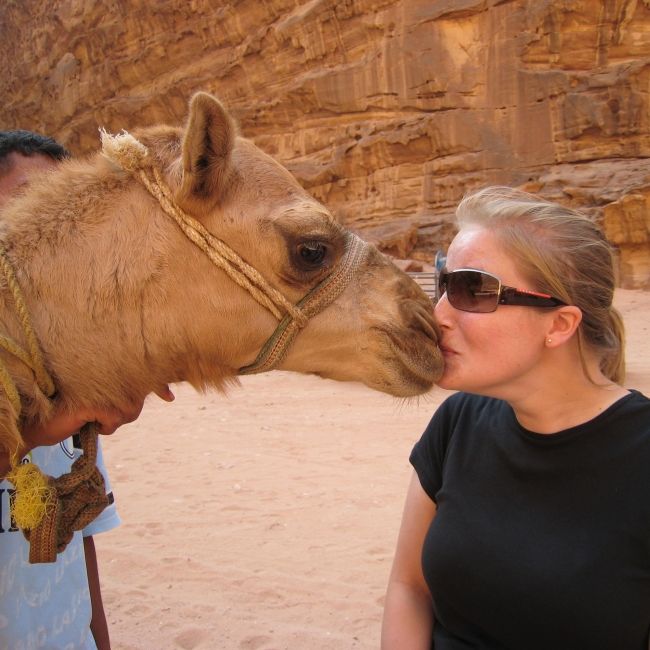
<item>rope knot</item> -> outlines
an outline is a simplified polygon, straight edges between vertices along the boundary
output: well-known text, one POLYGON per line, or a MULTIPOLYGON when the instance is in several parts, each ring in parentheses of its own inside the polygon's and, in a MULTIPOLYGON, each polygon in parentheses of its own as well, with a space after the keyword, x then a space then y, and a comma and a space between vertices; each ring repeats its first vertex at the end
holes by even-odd
POLYGON ((134 172, 152 165, 151 160, 147 147, 140 142, 129 133, 125 131, 115 135, 110 134, 102 128, 100 131, 103 155, 119 166, 124 170, 134 172))

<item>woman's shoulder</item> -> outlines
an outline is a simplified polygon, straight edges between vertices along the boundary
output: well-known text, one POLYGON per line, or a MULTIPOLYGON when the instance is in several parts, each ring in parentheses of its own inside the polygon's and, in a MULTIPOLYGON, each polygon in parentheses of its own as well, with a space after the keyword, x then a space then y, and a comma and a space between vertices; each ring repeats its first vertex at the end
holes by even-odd
POLYGON ((630 388, 628 394, 612 404, 605 412, 614 418, 618 418, 625 416, 637 417, 647 421, 650 425, 650 399, 638 390, 630 388))
POLYGON ((635 405, 639 405, 650 406, 650 398, 641 392, 633 388, 629 388, 630 397, 629 401, 635 405))
POLYGON ((441 467, 451 447, 459 444, 466 450, 473 448, 478 439, 484 438, 484 433, 487 429, 504 428, 512 421, 512 411, 505 401, 493 398, 465 392, 456 392, 445 399, 434 414, 412 453, 411 462, 418 468, 416 461, 420 457, 430 460, 434 459, 441 467))
POLYGON ((642 430, 650 437, 650 399, 642 393, 634 389, 630 389, 629 394, 610 407, 609 411, 611 412, 610 419, 614 419, 619 421, 628 422, 634 427, 642 430))

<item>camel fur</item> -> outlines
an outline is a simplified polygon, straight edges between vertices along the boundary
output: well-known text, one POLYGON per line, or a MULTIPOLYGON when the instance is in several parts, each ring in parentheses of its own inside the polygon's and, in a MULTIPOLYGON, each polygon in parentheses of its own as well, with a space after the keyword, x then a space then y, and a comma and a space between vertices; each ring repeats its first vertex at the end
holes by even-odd
MULTIPOLYGON (((54 398, 63 409, 119 408, 175 382, 188 382, 198 389, 223 389, 236 381, 239 368, 251 363, 277 324, 277 319, 207 259, 185 236, 133 174, 99 152, 83 160, 71 160, 30 183, 26 192, 9 203, 0 222, 0 241, 16 275, 56 393, 54 398)), ((346 233, 325 207, 310 196, 284 168, 241 135, 225 107, 213 96, 200 92, 192 98, 185 127, 155 126, 131 132, 148 150, 172 192, 176 203, 260 272, 268 282, 294 304, 337 266, 345 250, 346 233)), ((442 365, 430 300, 412 280, 372 246, 358 275, 333 304, 311 319, 295 339, 280 368, 345 381, 358 381, 401 398, 427 392, 440 374, 442 365)), ((0 393, 0 450, 15 451, 23 424, 48 420, 53 403, 38 387, 32 371, 14 356, 2 350, 1 357, 21 395, 22 411, 18 416, 5 395, 0 393)), ((6 282, 0 279, 0 331, 24 345, 24 338, 6 282)))

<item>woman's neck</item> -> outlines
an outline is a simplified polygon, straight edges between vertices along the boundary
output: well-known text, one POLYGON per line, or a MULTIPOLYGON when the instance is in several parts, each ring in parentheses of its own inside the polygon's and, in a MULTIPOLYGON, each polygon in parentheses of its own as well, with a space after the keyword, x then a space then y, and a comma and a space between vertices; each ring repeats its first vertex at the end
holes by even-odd
POLYGON ((517 400, 508 400, 511 405, 520 424, 528 430, 544 434, 551 434, 571 428, 592 420, 620 399, 629 393, 627 389, 602 377, 602 383, 592 383, 585 378, 585 382, 575 382, 569 387, 563 381, 517 400))

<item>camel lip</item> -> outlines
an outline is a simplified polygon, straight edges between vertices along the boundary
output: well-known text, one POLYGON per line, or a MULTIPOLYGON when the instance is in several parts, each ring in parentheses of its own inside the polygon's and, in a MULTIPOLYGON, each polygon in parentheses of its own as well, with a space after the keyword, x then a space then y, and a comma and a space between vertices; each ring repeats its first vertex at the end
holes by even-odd
POLYGON ((431 388, 434 383, 439 379, 443 371, 442 354, 437 342, 423 331, 411 332, 409 337, 405 339, 402 333, 395 332, 389 328, 376 328, 378 332, 384 336, 400 365, 400 374, 419 389, 425 391, 431 388))
POLYGON ((432 336, 424 330, 411 328, 405 329, 395 328, 384 326, 378 326, 373 328, 378 333, 388 338, 397 348, 406 352, 410 346, 414 345, 414 340, 417 340, 417 345, 424 344, 440 350, 439 342, 436 335, 432 336))

